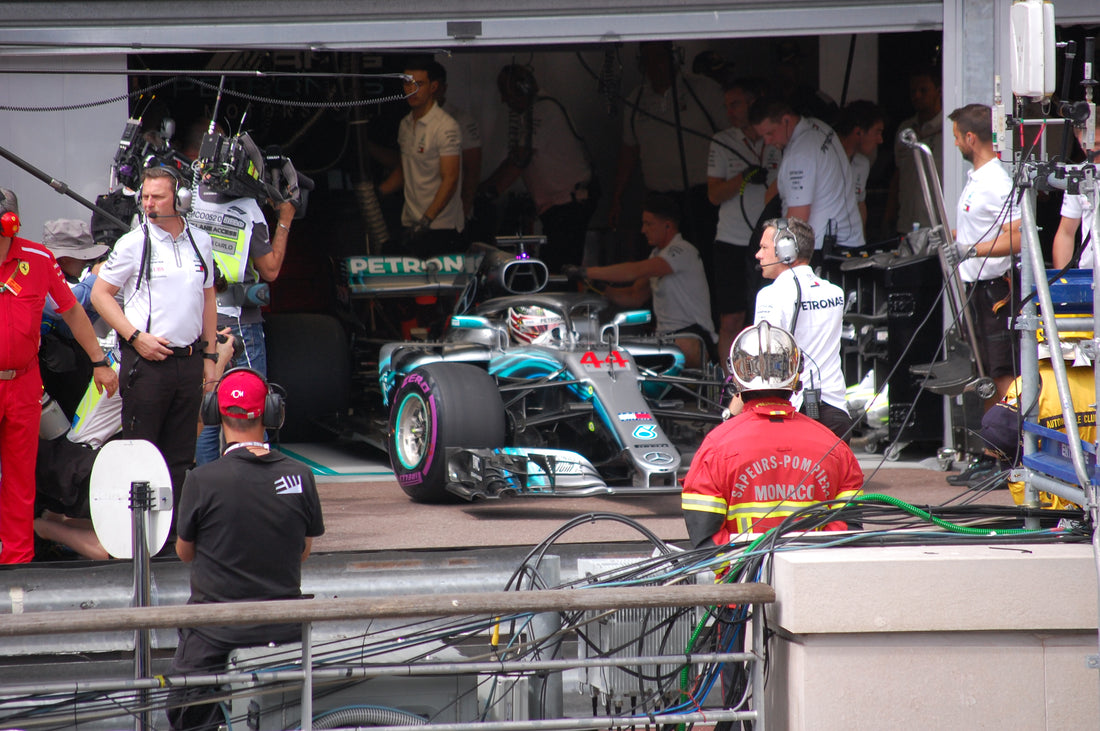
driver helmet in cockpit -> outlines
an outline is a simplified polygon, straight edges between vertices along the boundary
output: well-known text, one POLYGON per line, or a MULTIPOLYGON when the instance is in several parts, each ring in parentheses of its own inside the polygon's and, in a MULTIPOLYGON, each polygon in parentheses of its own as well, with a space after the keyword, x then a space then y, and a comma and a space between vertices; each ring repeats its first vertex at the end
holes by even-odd
POLYGON ((511 335, 518 344, 547 345, 553 342, 563 340, 564 318, 559 314, 538 306, 521 306, 509 308, 507 326, 511 335))

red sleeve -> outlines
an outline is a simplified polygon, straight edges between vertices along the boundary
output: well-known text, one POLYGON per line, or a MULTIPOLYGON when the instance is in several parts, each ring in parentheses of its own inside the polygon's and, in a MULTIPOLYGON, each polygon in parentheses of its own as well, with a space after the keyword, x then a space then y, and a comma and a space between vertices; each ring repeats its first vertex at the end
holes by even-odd
POLYGON ((852 496, 862 488, 864 479, 864 475, 857 459, 851 449, 846 447, 843 451, 843 460, 844 464, 842 478, 839 484, 838 497, 845 499, 852 496))
POLYGON ((51 253, 50 258, 52 269, 49 278, 49 294, 56 305, 56 312, 61 315, 78 303, 59 266, 51 253))
POLYGON ((715 432, 711 431, 693 458, 691 466, 684 480, 681 498, 683 514, 691 543, 695 548, 704 545, 709 538, 716 546, 728 542, 730 536, 726 524, 729 496, 723 488, 730 478, 715 462, 721 459, 720 450, 715 449, 715 432))

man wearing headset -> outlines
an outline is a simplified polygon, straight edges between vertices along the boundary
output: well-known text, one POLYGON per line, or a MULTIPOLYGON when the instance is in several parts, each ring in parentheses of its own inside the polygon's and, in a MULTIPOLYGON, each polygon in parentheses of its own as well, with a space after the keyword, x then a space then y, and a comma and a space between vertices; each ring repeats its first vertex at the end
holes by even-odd
POLYGON ((850 441, 851 422, 847 410, 840 352, 845 296, 841 288, 817 276, 809 265, 814 245, 813 231, 807 223, 797 218, 767 220, 756 257, 763 277, 774 281, 757 294, 754 322, 759 325, 763 321, 790 331, 801 349, 805 361, 802 373, 803 395, 795 400, 803 412, 820 421, 846 442, 850 441))
POLYGON ((821 120, 797 114, 786 101, 765 98, 755 101, 749 112, 749 121, 767 144, 781 148, 783 152, 777 182, 785 217, 808 221, 815 234, 815 250, 827 252, 833 244, 843 247, 864 246, 862 223, 857 203, 851 165, 835 131, 821 120))
MULTIPOLYGON (((852 451, 825 427, 797 411, 789 399, 799 388, 800 351, 790 333, 766 322, 742 330, 733 343, 727 365, 743 401, 743 410, 707 434, 693 459, 682 490, 682 510, 692 546, 724 545, 743 533, 762 533, 782 523, 789 516, 820 501, 851 499, 861 490, 863 473, 852 451)), ((849 526, 840 521, 830 521, 818 528, 843 530, 849 526)))
MULTIPOLYGON (((209 423, 220 420, 227 444, 221 459, 195 468, 187 476, 177 514, 177 555, 191 567, 189 604, 291 599, 301 597, 301 563, 310 555, 313 538, 324 534, 324 522, 314 479, 308 467, 278 452, 272 452, 264 439, 265 428, 278 428, 282 421, 283 400, 255 370, 240 368, 228 371, 202 403, 203 421, 209 423)), ((223 673, 232 648, 300 641, 301 624, 182 628, 172 666, 172 673, 223 673)), ((169 695, 167 713, 172 729, 214 729, 225 720, 219 704, 195 702, 218 690, 208 687, 172 690, 169 695)))
POLYGON ((124 439, 146 439, 158 447, 169 468, 176 503, 186 470, 193 462, 196 440, 196 421, 205 382, 213 382, 216 359, 216 307, 211 239, 207 233, 189 226, 185 217, 191 195, 178 175, 166 166, 146 169, 139 197, 145 215, 142 224, 119 239, 92 289, 92 302, 102 318, 117 332, 122 344, 120 374, 124 439), (123 295, 122 307, 114 298, 120 291, 123 295))
POLYGON ((956 245, 961 262, 957 272, 967 288, 968 297, 974 312, 979 351, 986 373, 995 383, 997 394, 986 403, 990 408, 1004 396, 1019 370, 1018 339, 1010 325, 1010 319, 1019 308, 1019 286, 1012 267, 1012 254, 1019 252, 1021 218, 1018 204, 1012 194, 1014 185, 993 147, 991 107, 980 104, 970 104, 952 111, 947 117, 952 121, 955 144, 965 161, 973 165, 957 205, 956 224, 956 245))
POLYGON ((75 339, 92 362, 94 383, 98 389, 113 394, 118 386, 118 380, 97 340, 91 323, 83 308, 79 306, 52 254, 44 246, 19 237, 18 201, 12 191, 4 189, 0 191, 0 322, 4 322, 4 335, 0 339, 0 543, 0 564, 25 563, 34 559, 33 525, 35 492, 35 468, 41 410, 42 382, 37 358, 40 341, 42 315, 47 295, 53 298, 57 311, 71 330, 75 339))

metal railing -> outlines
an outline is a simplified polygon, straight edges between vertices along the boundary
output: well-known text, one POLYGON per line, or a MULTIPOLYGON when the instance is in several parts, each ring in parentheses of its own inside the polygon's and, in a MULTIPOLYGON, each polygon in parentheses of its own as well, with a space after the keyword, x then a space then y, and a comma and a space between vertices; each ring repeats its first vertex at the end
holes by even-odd
MULTIPOLYGON (((258 686, 301 684, 301 729, 312 727, 314 682, 334 682, 383 677, 405 678, 459 674, 505 675, 551 673, 574 668, 616 666, 634 667, 656 665, 682 667, 705 663, 751 663, 750 687, 753 706, 762 706, 764 688, 763 665, 763 605, 776 601, 774 591, 765 584, 668 585, 462 594, 418 594, 373 598, 296 600, 33 613, 0 617, 0 637, 132 630, 138 632, 159 628, 302 623, 303 632, 298 669, 124 678, 0 684, 0 703, 9 703, 4 699, 42 697, 52 693, 71 695, 75 700, 87 694, 130 693, 133 706, 126 714, 135 718, 135 728, 153 728, 148 716, 155 699, 147 692, 172 688, 235 684, 258 686), (313 623, 331 621, 458 617, 485 617, 489 623, 548 613, 561 613, 733 605, 752 605, 752 646, 747 652, 689 652, 654 655, 535 659, 387 662, 384 654, 373 662, 347 663, 337 667, 315 667, 311 637, 313 623)), ((756 730, 765 728, 761 708, 703 708, 701 700, 675 712, 628 713, 584 718, 549 718, 431 724, 432 728, 448 731, 532 731, 674 723, 754 721, 756 730)), ((389 726, 390 731, 403 731, 417 726, 389 726)), ((21 728, 34 728, 33 720, 20 722, 21 728)))

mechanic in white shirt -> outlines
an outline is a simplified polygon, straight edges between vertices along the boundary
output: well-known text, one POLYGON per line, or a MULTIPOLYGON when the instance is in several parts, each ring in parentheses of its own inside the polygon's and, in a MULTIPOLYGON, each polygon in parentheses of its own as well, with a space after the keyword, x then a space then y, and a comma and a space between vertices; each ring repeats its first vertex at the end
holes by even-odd
POLYGON ((846 442, 850 441, 851 420, 848 414, 845 396, 846 389, 841 364, 841 335, 845 298, 841 288, 815 275, 809 264, 814 250, 815 234, 806 222, 796 218, 767 220, 756 257, 764 277, 775 281, 757 294, 754 326, 764 321, 791 332, 804 357, 801 379, 803 390, 792 397, 792 401, 804 413, 818 420, 846 442))
POLYGON ((777 182, 785 217, 806 220, 816 234, 815 251, 821 252, 827 239, 839 247, 862 247, 865 243, 850 163, 834 130, 820 120, 798 115, 786 101, 759 99, 750 110, 750 122, 766 143, 783 149, 783 160, 780 166, 777 182))
POLYGON ((866 187, 872 161, 882 143, 885 118, 883 110, 868 100, 858 100, 852 102, 844 108, 836 125, 836 131, 852 167, 855 195, 862 222, 865 227, 867 218, 866 196, 867 192, 866 187))
POLYGON ((699 368, 706 360, 716 360, 714 345, 717 338, 711 321, 709 291, 698 251, 679 234, 679 209, 669 196, 655 194, 647 197, 643 205, 642 231, 653 250, 649 259, 595 267, 568 266, 562 269, 567 276, 631 285, 626 287, 608 287, 603 293, 615 304, 624 307, 640 307, 651 297, 658 335, 692 334, 700 337, 674 337, 674 341, 684 354, 686 367, 699 368))
POLYGON ((761 285, 759 275, 755 270, 755 251, 750 245, 754 230, 767 202, 776 194, 774 186, 782 156, 778 148, 767 145, 748 122, 748 109, 755 100, 764 94, 765 86, 761 80, 742 78, 729 82, 724 90, 727 117, 732 126, 716 134, 712 139, 708 161, 707 184, 710 202, 719 206, 717 233, 712 259, 712 271, 720 274, 723 285, 713 292, 715 309, 718 316, 719 354, 727 353, 734 339, 744 326, 746 313, 755 294, 761 285))
POLYGON ((995 382, 997 393, 990 406, 1002 398, 1018 372, 1018 339, 1010 328, 1010 319, 1019 306, 1018 280, 1011 268, 1011 254, 1020 251, 1020 213, 1012 180, 993 149, 991 107, 980 104, 970 104, 952 111, 947 117, 952 121, 955 144, 965 160, 973 165, 957 205, 955 241, 960 260, 959 273, 968 290, 968 296, 974 313, 978 347, 986 372, 995 382))
MULTIPOLYGON (((1100 230, 1095 226, 1100 194, 1100 185, 1089 196, 1085 193, 1071 194, 1067 192, 1063 199, 1060 224, 1053 241, 1053 263, 1056 270, 1064 267, 1073 258, 1076 231, 1080 228, 1082 245, 1078 267, 1084 269, 1092 269, 1095 265, 1095 249, 1093 237, 1100 234, 1100 230)), ((1086 162, 1094 163, 1100 155, 1100 145, 1086 150, 1086 162)), ((1084 129, 1075 129, 1078 139, 1084 150, 1084 129)))

